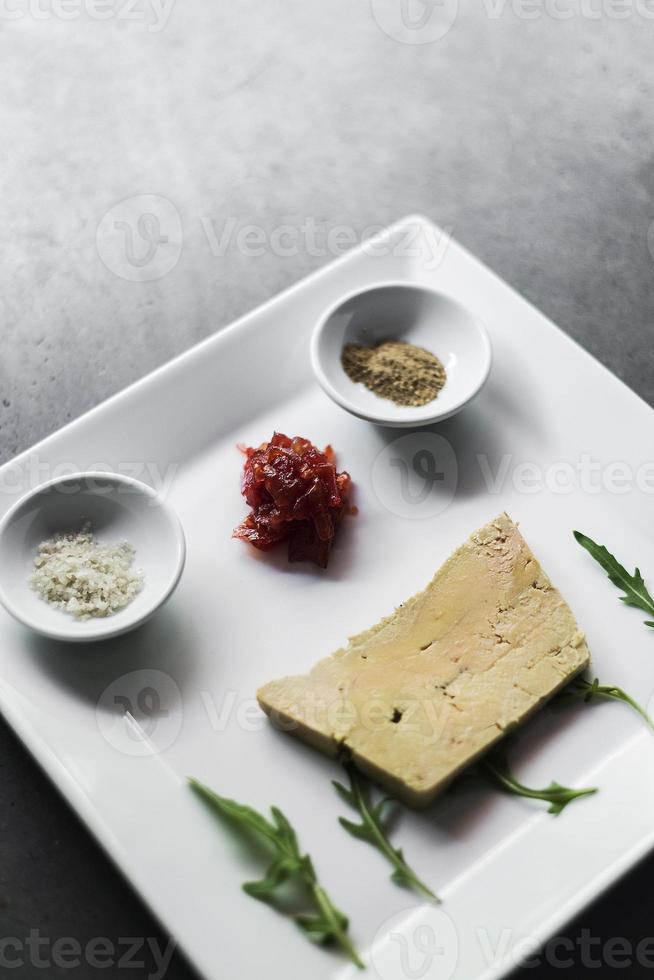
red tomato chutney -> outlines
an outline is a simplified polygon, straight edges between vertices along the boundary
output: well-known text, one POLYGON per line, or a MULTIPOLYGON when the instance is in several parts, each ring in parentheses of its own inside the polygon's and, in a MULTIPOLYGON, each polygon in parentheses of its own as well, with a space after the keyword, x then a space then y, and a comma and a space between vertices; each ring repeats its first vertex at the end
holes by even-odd
POLYGON ((346 509, 351 480, 347 472, 336 472, 334 451, 329 445, 322 452, 308 440, 298 436, 291 438, 276 431, 271 440, 255 448, 239 447, 246 457, 241 480, 241 493, 252 510, 233 532, 234 537, 247 541, 260 550, 267 551, 281 541, 288 541, 288 558, 290 562, 309 560, 323 568, 327 567, 330 549, 339 523, 346 509))

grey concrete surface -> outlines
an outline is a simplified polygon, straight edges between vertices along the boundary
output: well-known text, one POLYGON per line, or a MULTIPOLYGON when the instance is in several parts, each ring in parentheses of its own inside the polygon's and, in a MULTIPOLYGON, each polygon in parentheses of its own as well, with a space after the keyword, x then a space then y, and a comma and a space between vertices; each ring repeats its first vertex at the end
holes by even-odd
MULTIPOLYGON (((346 225, 355 236, 415 210, 426 213, 451 232, 654 405, 653 286, 654 153, 652 142, 654 12, 645 0, 594 0, 544 5, 462 0, 450 31, 432 41, 429 32, 457 10, 456 0, 446 0, 422 28, 402 29, 399 0, 230 0, 173 0, 162 8, 150 0, 93 7, 90 0, 4 0, 0 7, 1 240, 3 287, 0 296, 0 461, 5 460, 318 266, 341 250, 328 232, 346 225), (154 215, 134 238, 131 263, 114 228, 140 211, 154 215), (169 238, 149 263, 148 241, 169 238), (251 224, 263 229, 245 242, 236 233, 251 224), (145 208, 130 199, 151 194, 145 208), (291 227, 280 242, 274 236, 281 226, 291 227)), ((53 938, 160 936, 157 927, 4 726, 0 730, 0 934, 25 938, 33 928, 53 938)), ((601 938, 651 936, 650 860, 573 924, 565 934, 575 942, 585 928, 601 938)), ((42 969, 25 961, 13 977, 96 977, 98 969, 42 969)), ((542 967, 523 971, 520 977, 598 976, 577 954, 572 968, 542 967)), ((154 971, 151 963, 110 975, 144 978, 154 971)), ((168 977, 191 976, 180 959, 174 959, 168 977)), ((650 975, 644 966, 632 966, 622 975, 650 975)))

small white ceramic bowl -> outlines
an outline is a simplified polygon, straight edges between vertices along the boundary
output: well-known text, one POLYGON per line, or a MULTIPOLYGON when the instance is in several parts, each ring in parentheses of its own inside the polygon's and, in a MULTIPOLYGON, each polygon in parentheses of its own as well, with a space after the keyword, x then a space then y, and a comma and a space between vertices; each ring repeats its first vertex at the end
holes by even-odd
POLYGON ((147 620, 170 596, 178 583, 184 566, 186 549, 183 531, 177 516, 152 488, 134 479, 112 473, 86 472, 52 480, 25 495, 9 510, 0 523, 0 601, 15 618, 38 633, 53 639, 76 642, 108 639, 133 629, 147 620), (86 522, 90 523, 93 535, 102 545, 129 541, 135 550, 133 568, 144 571, 143 587, 130 604, 108 617, 79 620, 49 604, 34 591, 29 582, 39 544, 57 532, 78 531, 86 522))
POLYGON ((459 302, 433 289, 402 283, 386 283, 349 295, 330 308, 317 323, 311 342, 311 362, 317 380, 326 393, 339 405, 356 416, 378 424, 399 427, 415 427, 446 419, 460 411, 480 390, 488 378, 492 357, 490 341, 484 325, 459 302), (400 340, 425 348, 437 356, 446 368, 447 380, 435 400, 418 407, 399 406, 351 380, 341 365, 342 346, 350 342, 371 347, 382 340, 400 340))

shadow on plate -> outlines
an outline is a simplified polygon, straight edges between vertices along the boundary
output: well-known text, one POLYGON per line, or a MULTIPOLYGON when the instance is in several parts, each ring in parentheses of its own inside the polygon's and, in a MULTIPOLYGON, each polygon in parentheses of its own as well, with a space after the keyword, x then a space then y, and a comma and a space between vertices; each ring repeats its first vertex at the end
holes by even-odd
POLYGON ((158 671, 169 675, 180 688, 184 688, 193 669, 193 661, 189 654, 193 647, 194 631, 191 624, 182 621, 176 608, 168 606, 139 628, 127 634, 100 642, 72 644, 53 640, 30 633, 26 642, 28 650, 39 668, 48 679, 80 699, 95 706, 108 686, 122 676, 141 671, 158 671))
MULTIPOLYGON (((493 784, 478 766, 474 765, 463 771, 426 809, 414 810, 398 802, 392 817, 391 825, 398 828, 405 819, 414 819, 422 826, 439 832, 443 840, 462 841, 476 836, 479 826, 487 823, 493 811, 507 799, 512 799, 517 808, 523 807, 522 818, 516 809, 516 820, 528 820, 539 813, 547 815, 547 805, 540 802, 511 797, 493 784)), ((582 716, 587 716, 589 709, 582 705, 546 707, 536 716, 518 729, 514 737, 509 736, 497 744, 507 750, 511 768, 520 771, 531 760, 537 758, 554 739, 568 739, 563 744, 574 744, 573 730, 582 716)), ((280 746, 287 752, 325 770, 328 778, 346 780, 338 760, 329 758, 302 741, 270 725, 269 729, 272 737, 280 740, 280 746)), ((567 778, 564 773, 552 771, 543 784, 556 780, 565 782, 567 778)), ((383 791, 377 786, 375 793, 381 797, 383 791)), ((574 778, 569 785, 578 785, 574 778)), ((572 805, 584 805, 580 802, 572 805)))
MULTIPOLYGON (((466 410, 448 420, 417 429, 401 429, 386 427, 370 427, 378 446, 377 455, 387 446, 397 442, 398 454, 402 454, 404 446, 410 457, 405 461, 415 469, 420 434, 435 435, 445 440, 452 449, 443 448, 443 459, 436 458, 437 467, 443 468, 445 478, 438 482, 432 481, 430 493, 436 496, 440 494, 459 500, 483 496, 489 496, 489 510, 493 511, 493 500, 497 501, 496 511, 501 511, 502 492, 510 475, 506 466, 515 450, 510 433, 528 424, 538 440, 538 429, 531 414, 527 419, 528 407, 504 388, 490 381, 486 388, 466 410), (454 459, 448 460, 452 453, 454 459)), ((434 451, 427 440, 424 445, 428 452, 434 451)), ((417 469, 417 477, 423 474, 417 469)), ((435 454, 440 455, 437 447, 435 454)))
MULTIPOLYGON (((464 838, 473 831, 480 818, 485 819, 495 800, 512 798, 483 775, 483 770, 473 766, 458 777, 444 795, 437 798, 424 814, 431 814, 431 822, 449 837, 456 839, 464 838)), ((559 706, 552 705, 546 707, 512 734, 508 735, 496 745, 506 751, 511 770, 519 774, 530 760, 535 760, 554 739, 568 739, 568 744, 574 745, 574 737, 571 730, 577 725, 581 715, 586 715, 589 709, 582 705, 559 706)), ((547 803, 512 797, 515 802, 523 807, 525 819, 540 812, 547 814, 547 803)), ((554 780, 565 783, 567 778, 562 772, 553 771, 543 782, 543 786, 554 780)))

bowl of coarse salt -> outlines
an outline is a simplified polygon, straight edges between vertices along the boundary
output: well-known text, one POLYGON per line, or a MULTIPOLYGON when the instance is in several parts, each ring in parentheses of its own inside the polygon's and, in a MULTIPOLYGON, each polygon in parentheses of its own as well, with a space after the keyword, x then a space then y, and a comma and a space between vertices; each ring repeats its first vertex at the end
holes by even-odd
POLYGON ((15 619, 42 635, 62 641, 79 642, 107 639, 130 631, 150 618, 170 597, 178 583, 184 567, 186 549, 183 529, 175 513, 155 490, 135 479, 108 472, 86 472, 48 481, 21 498, 0 520, 0 602, 15 619))

